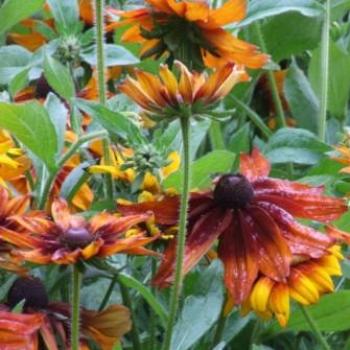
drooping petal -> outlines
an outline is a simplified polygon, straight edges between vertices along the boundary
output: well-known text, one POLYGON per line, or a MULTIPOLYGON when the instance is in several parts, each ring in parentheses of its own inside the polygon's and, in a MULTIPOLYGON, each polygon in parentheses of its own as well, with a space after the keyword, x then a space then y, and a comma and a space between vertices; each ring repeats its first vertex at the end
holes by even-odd
POLYGON ((287 284, 281 283, 276 283, 274 286, 270 295, 269 303, 269 307, 274 314, 279 323, 282 327, 286 326, 288 322, 290 313, 290 305, 289 288, 287 284))
POLYGON ((334 242, 332 238, 313 229, 298 223, 288 212, 271 203, 263 202, 257 202, 257 205, 267 211, 279 226, 281 229, 283 235, 288 242, 288 244, 291 249, 293 254, 297 254, 309 256, 313 258, 320 258, 325 252, 334 242))
POLYGON ((257 148, 254 148, 250 154, 240 154, 240 173, 244 175, 248 180, 252 182, 260 178, 267 177, 270 171, 271 167, 269 162, 262 154, 257 148))
POLYGON ((252 309, 258 312, 266 312, 268 308, 268 303, 270 295, 271 292, 274 285, 274 281, 267 277, 262 277, 264 278, 257 279, 259 280, 255 283, 250 296, 250 305, 252 309))
POLYGON ((246 231, 246 225, 242 223, 243 219, 242 215, 240 212, 239 214, 235 214, 231 226, 220 236, 219 252, 219 257, 223 262, 225 271, 224 276, 225 284, 234 300, 235 304, 239 304, 246 300, 251 290, 253 283, 257 276, 258 270, 256 247, 249 232, 246 231))
POLYGON ((326 227, 326 231, 329 235, 337 240, 337 241, 341 242, 345 242, 346 244, 350 244, 350 233, 340 230, 333 226, 327 225, 326 227))
POLYGON ((246 226, 246 229, 252 237, 255 242, 258 260, 257 263, 261 272, 265 275, 276 281, 284 281, 289 274, 291 258, 291 253, 286 241, 282 236, 279 228, 275 222, 265 210, 256 206, 250 206, 243 215, 243 219, 242 220, 246 226))
MULTIPOLYGON (((230 225, 232 218, 231 212, 216 208, 203 215, 198 219, 188 235, 185 247, 183 270, 184 275, 194 267, 198 262, 210 249, 215 241, 226 228, 230 225)), ((175 265, 175 245, 172 241, 171 245, 171 249, 166 251, 165 256, 154 279, 154 284, 158 285, 162 287, 169 285, 172 282, 175 265)))

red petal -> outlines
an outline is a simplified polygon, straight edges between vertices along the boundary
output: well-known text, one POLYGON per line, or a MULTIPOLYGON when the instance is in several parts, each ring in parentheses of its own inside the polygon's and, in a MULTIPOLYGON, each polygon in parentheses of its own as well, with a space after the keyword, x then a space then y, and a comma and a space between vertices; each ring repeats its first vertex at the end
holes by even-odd
MULTIPOLYGON (((232 215, 230 211, 219 209, 221 208, 216 208, 200 217, 193 227, 189 234, 186 242, 183 269, 183 273, 184 275, 194 267, 198 262, 210 249, 217 238, 230 224, 232 219, 232 215)), ((174 240, 167 249, 161 265, 154 279, 154 284, 163 287, 168 285, 172 282, 175 265, 176 255, 176 244, 174 240)))
POLYGON ((242 215, 240 212, 239 216, 235 215, 231 224, 220 237, 219 254, 220 259, 222 260, 225 268, 224 275, 225 284, 233 298, 235 304, 240 304, 247 298, 251 290, 253 283, 257 276, 258 268, 255 244, 249 232, 245 232, 245 227, 242 215))
POLYGON ((326 228, 326 232, 332 237, 338 241, 339 241, 342 243, 350 244, 350 233, 340 230, 332 226, 327 226, 326 228))
POLYGON ((259 202, 258 205, 267 211, 281 228, 283 236, 287 239, 289 246, 293 254, 304 255, 314 258, 318 258, 322 256, 329 247, 334 243, 333 239, 313 229, 298 223, 288 212, 271 203, 263 202, 259 202))
POLYGON ((283 237, 279 228, 275 222, 266 211, 256 206, 251 206, 247 211, 249 215, 243 213, 245 221, 249 228, 250 232, 253 236, 256 244, 258 257, 259 270, 264 274, 274 280, 279 281, 284 281, 289 274, 291 258, 291 253, 286 241, 283 237))
POLYGON ((178 222, 179 199, 178 195, 172 197, 166 197, 160 201, 151 202, 147 202, 136 204, 126 205, 118 204, 118 209, 123 215, 138 214, 143 214, 151 210, 154 213, 157 223, 165 225, 174 225, 178 222))
POLYGON ((240 154, 240 173, 247 177, 248 180, 253 181, 257 180, 259 178, 268 176, 271 168, 269 161, 267 160, 257 148, 254 148, 251 154, 240 154))
POLYGON ((264 201, 273 203, 287 211, 292 215, 297 217, 326 222, 339 218, 342 214, 346 212, 347 208, 345 201, 341 199, 310 193, 301 193, 297 191, 290 191, 282 190, 269 189, 265 190, 260 190, 255 192, 255 201, 264 201))

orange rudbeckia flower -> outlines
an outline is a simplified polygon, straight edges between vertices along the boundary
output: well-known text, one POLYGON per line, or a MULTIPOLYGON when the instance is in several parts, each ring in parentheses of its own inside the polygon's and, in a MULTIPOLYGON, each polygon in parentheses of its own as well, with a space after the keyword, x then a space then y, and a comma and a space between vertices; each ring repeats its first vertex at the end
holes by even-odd
POLYGON ((219 67, 229 62, 242 65, 251 68, 261 68, 268 61, 268 56, 261 54, 255 46, 239 39, 223 28, 227 24, 241 21, 246 16, 246 0, 229 0, 221 7, 217 9, 211 9, 206 1, 147 0, 148 7, 130 11, 117 11, 109 10, 110 14, 118 14, 123 21, 110 24, 108 30, 124 25, 132 25, 123 35, 122 40, 126 42, 142 43, 141 55, 145 57, 154 56, 160 56, 165 52, 170 52, 170 60, 179 59, 187 63, 192 62, 195 68, 203 68, 203 64, 210 67, 219 67))
POLYGON ((120 91, 125 94, 133 100, 153 117, 160 116, 170 118, 177 117, 183 113, 194 115, 206 114, 209 108, 215 107, 218 102, 230 92, 234 85, 240 82, 249 80, 245 70, 233 64, 227 64, 217 70, 209 76, 204 73, 190 72, 183 63, 176 61, 176 64, 180 71, 180 76, 178 80, 166 65, 160 65, 160 77, 140 70, 135 70, 135 78, 127 77, 125 81, 119 86, 120 91))
MULTIPOLYGON (((192 194, 190 201, 188 238, 186 242, 183 274, 191 270, 210 249, 216 240, 219 240, 218 256, 223 262, 225 270, 224 278, 226 286, 236 304, 241 304, 248 296, 258 276, 265 276, 276 282, 285 281, 290 275, 293 256, 298 255, 314 259, 324 256, 326 251, 334 244, 334 239, 298 222, 295 217, 325 222, 336 219, 348 209, 343 199, 329 197, 322 194, 323 188, 268 177, 271 165, 256 148, 251 155, 242 154, 239 173, 220 176, 216 181, 214 189, 192 194)), ((119 210, 124 214, 135 214, 149 210, 153 211, 158 224, 170 226, 175 225, 178 220, 179 196, 167 197, 160 201, 129 205, 119 205, 119 210)), ((155 284, 162 287, 168 286, 173 280, 176 250, 176 242, 172 241, 165 252, 164 258, 154 280, 155 284)))
POLYGON ((144 254, 156 254, 143 247, 158 237, 146 237, 142 232, 131 236, 125 236, 125 232, 134 225, 147 221, 150 217, 149 213, 120 217, 104 212, 96 215, 89 220, 77 215, 71 215, 66 201, 62 199, 56 199, 52 205, 52 213, 53 221, 40 217, 35 217, 28 215, 14 216, 10 219, 25 231, 20 233, 5 229, 0 230, 0 238, 17 247, 14 255, 27 261, 39 264, 75 264, 80 259, 87 260, 94 257, 104 257, 119 253, 144 254))
MULTIPOLYGON (((10 289, 7 298, 7 305, 0 305, 0 314, 2 318, 0 322, 0 350, 3 344, 2 332, 10 332, 12 327, 16 327, 15 320, 15 315, 7 311, 25 299, 23 314, 16 314, 20 320, 33 321, 33 331, 30 325, 27 331, 31 336, 32 343, 27 342, 32 346, 27 348, 19 346, 22 333, 18 333, 17 338, 13 334, 13 339, 18 347, 9 347, 4 349, 17 350, 19 349, 38 350, 43 348, 38 346, 39 341, 45 345, 45 349, 54 350, 61 349, 62 344, 66 350, 70 348, 70 332, 69 325, 71 321, 71 305, 60 302, 50 302, 44 284, 37 278, 28 277, 17 279, 10 289), (1 327, 1 322, 5 323, 2 331, 1 327)), ((90 340, 98 345, 100 350, 112 350, 124 334, 130 330, 131 326, 130 313, 128 309, 122 305, 111 305, 101 312, 81 308, 81 326, 80 349, 93 349, 89 345, 90 340)))

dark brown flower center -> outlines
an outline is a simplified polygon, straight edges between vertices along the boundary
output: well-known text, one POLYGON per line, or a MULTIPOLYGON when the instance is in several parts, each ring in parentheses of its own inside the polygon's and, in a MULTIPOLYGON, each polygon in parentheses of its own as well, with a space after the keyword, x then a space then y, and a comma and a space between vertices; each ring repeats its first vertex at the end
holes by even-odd
POLYGON ((18 278, 14 283, 10 289, 8 293, 8 305, 12 308, 16 306, 20 301, 25 300, 24 307, 29 307, 39 309, 47 307, 49 302, 47 293, 44 285, 40 279, 32 277, 27 277, 23 278, 18 278))
POLYGON ((46 98, 49 93, 53 91, 51 87, 48 83, 44 76, 41 76, 37 81, 36 88, 36 92, 35 97, 38 98, 46 98))
POLYGON ((251 184, 246 177, 240 174, 228 174, 222 176, 216 185, 214 192, 214 200, 217 205, 225 208, 238 209, 245 208, 252 200, 254 196, 254 192, 253 188, 251 184))
POLYGON ((63 237, 63 242, 73 249, 78 248, 83 248, 87 246, 93 240, 93 236, 90 232, 86 227, 71 227, 63 234, 62 239, 63 237))

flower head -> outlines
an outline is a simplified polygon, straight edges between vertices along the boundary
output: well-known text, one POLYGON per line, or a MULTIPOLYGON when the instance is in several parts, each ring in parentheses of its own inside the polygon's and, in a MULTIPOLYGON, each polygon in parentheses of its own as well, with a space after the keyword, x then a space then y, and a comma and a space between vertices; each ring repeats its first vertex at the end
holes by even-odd
MULTIPOLYGON (((1 341, 8 339, 9 344, 14 347, 6 347, 6 349, 14 349, 35 350, 39 349, 38 342, 40 337, 47 349, 56 350, 60 348, 59 344, 63 344, 66 349, 70 348, 70 334, 71 308, 69 304, 58 302, 50 302, 45 288, 43 284, 38 278, 27 277, 17 279, 9 291, 6 305, 0 305, 0 315, 2 316, 0 324, 0 336, 6 334, 8 338, 1 337, 1 341), (12 314, 9 310, 23 300, 25 300, 23 314, 12 314), (12 329, 17 330, 17 334, 12 334, 12 329)), ((130 314, 128 309, 121 305, 112 305, 100 312, 81 308, 81 334, 80 345, 82 349, 90 349, 86 346, 91 339, 94 342, 103 350, 112 350, 114 346, 124 334, 128 332, 131 327, 130 314)))
POLYGON ((53 221, 40 217, 33 217, 28 215, 14 216, 10 219, 26 231, 19 233, 9 230, 0 230, 0 238, 18 248, 14 254, 27 261, 40 264, 54 263, 59 264, 74 264, 80 259, 88 260, 93 257, 105 257, 121 252, 139 254, 152 254, 154 253, 142 247, 158 237, 147 237, 142 233, 126 237, 124 235, 127 230, 134 225, 144 222, 151 217, 148 213, 119 217, 104 212, 96 215, 89 220, 77 215, 71 215, 66 202, 62 199, 56 199, 52 205, 52 213, 53 221))
MULTIPOLYGON (((216 240, 219 239, 218 257, 223 261, 225 270, 224 277, 226 286, 236 304, 240 304, 246 300, 257 278, 266 277, 277 283, 286 282, 291 275, 291 266, 296 255, 308 259, 318 259, 324 256, 328 250, 334 243, 334 239, 298 222, 295 217, 325 222, 338 218, 347 208, 343 200, 322 195, 323 188, 267 177, 271 166, 258 150, 254 149, 251 155, 241 154, 240 173, 223 175, 216 180, 214 189, 192 194, 190 201, 188 237, 186 243, 183 274, 188 273, 210 249, 216 240)), ((178 218, 179 197, 165 197, 162 201, 126 206, 119 206, 119 210, 125 214, 134 214, 148 210, 152 210, 158 223, 162 225, 176 225, 178 218)), ((175 244, 173 240, 167 248, 162 262, 154 280, 155 284, 162 287, 169 285, 173 280, 175 260, 175 244)))
POLYGON ((127 77, 125 81, 120 85, 119 89, 133 100, 154 118, 158 116, 173 118, 183 114, 187 114, 195 115, 206 114, 209 109, 213 107, 224 97, 230 92, 234 85, 240 82, 249 80, 246 72, 240 67, 233 64, 227 64, 217 70, 208 77, 205 73, 190 72, 183 63, 176 61, 176 64, 180 72, 179 80, 166 65, 160 65, 160 77, 140 70, 135 70, 135 78, 127 77))
MULTIPOLYGON (((217 67, 222 66, 229 62, 246 66, 250 68, 261 68, 267 61, 268 57, 260 53, 255 46, 239 39, 223 28, 227 24, 240 21, 246 16, 246 0, 228 0, 221 8, 211 9, 206 1, 147 0, 148 7, 130 11, 116 11, 123 21, 110 24, 108 29, 125 25, 132 25, 121 38, 126 42, 133 42, 142 43, 141 57, 160 56, 167 51, 170 61, 181 59, 188 64, 187 59, 191 61, 195 69, 202 69, 204 64, 210 67, 217 67)), ((109 9, 110 14, 114 12, 109 9)))

